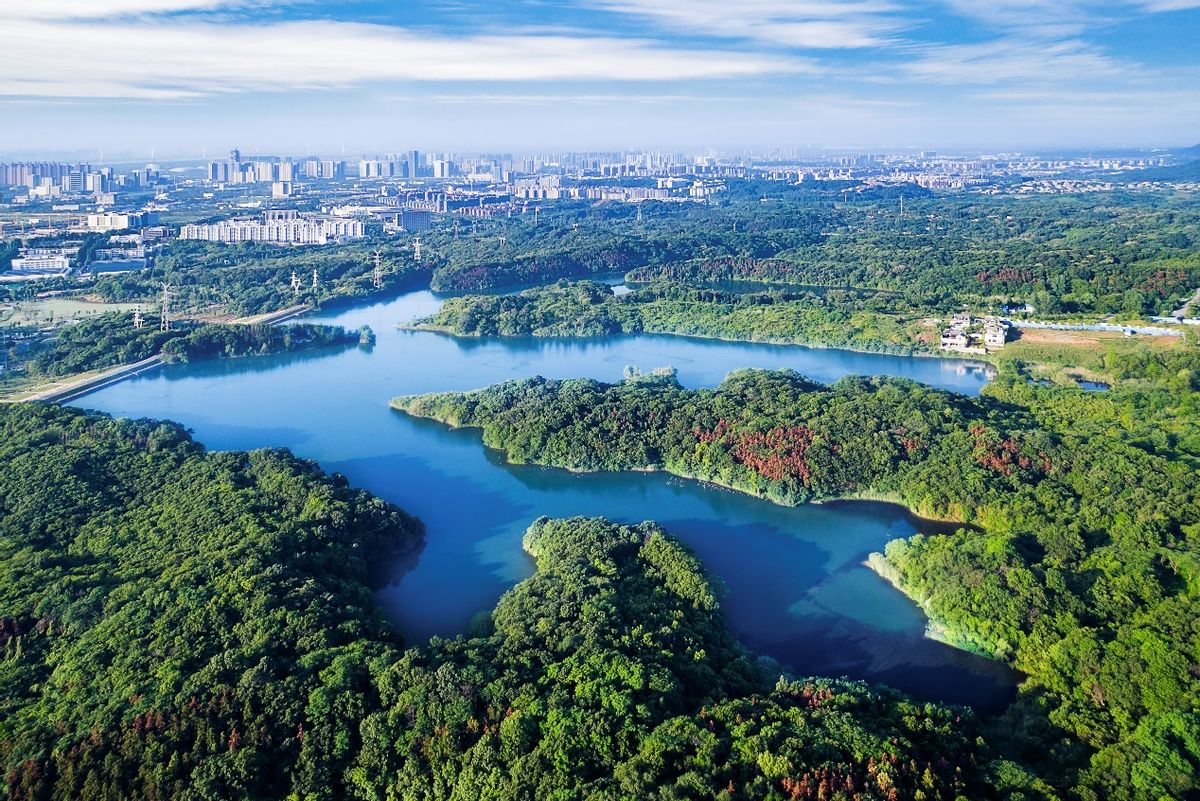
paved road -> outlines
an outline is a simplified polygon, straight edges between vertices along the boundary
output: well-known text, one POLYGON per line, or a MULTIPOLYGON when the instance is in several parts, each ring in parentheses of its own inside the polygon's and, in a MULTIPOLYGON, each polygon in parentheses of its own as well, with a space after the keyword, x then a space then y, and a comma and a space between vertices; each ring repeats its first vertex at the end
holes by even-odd
MULTIPOLYGON (((89 376, 69 376, 60 381, 53 382, 36 387, 27 394, 15 396, 0 400, 0 402, 46 402, 53 403, 65 401, 84 393, 115 382, 157 366, 163 362, 161 356, 155 356, 132 364, 121 365, 89 376)), ((308 305, 298 305, 265 314, 235 319, 231 323, 250 325, 272 325, 292 318, 310 310, 308 305)))
POLYGON ((1188 312, 1189 306, 1196 305, 1200 308, 1200 288, 1198 288, 1188 300, 1178 309, 1172 312, 1172 317, 1184 317, 1188 312))
POLYGON ((132 364, 121 365, 83 378, 73 377, 39 387, 29 394, 7 399, 7 402, 60 402, 92 390, 115 382, 159 365, 163 362, 161 356, 155 356, 132 364))

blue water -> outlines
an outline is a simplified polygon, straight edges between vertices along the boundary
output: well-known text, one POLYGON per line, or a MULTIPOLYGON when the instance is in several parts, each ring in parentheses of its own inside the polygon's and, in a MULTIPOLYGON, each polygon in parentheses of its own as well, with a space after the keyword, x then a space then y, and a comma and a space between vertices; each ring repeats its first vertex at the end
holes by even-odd
POLYGON ((380 562, 379 604, 411 642, 464 632, 474 616, 491 608, 503 590, 530 574, 533 564, 520 548, 521 533, 537 516, 601 515, 620 521, 656 520, 694 549, 725 585, 724 608, 731 627, 746 644, 801 673, 840 675, 883 681, 921 697, 997 708, 1010 699, 1016 676, 1001 666, 923 638, 924 618, 916 606, 860 564, 867 554, 894 538, 937 528, 885 504, 847 503, 786 509, 748 496, 663 475, 631 474, 576 475, 548 468, 507 465, 481 446, 477 432, 457 431, 391 411, 387 400, 399 394, 466 389, 531 375, 619 380, 625 366, 675 366, 684 386, 712 386, 737 367, 791 368, 825 382, 849 373, 898 375, 972 395, 988 380, 982 367, 964 362, 655 336, 586 340, 465 340, 432 333, 397 330, 396 325, 433 312, 441 302, 430 292, 415 292, 381 303, 310 317, 315 321, 351 326, 372 325, 378 342, 370 351, 357 348, 163 367, 78 399, 76 405, 129 417, 161 417, 181 421, 210 449, 289 448, 423 518, 428 541, 418 556, 380 562))

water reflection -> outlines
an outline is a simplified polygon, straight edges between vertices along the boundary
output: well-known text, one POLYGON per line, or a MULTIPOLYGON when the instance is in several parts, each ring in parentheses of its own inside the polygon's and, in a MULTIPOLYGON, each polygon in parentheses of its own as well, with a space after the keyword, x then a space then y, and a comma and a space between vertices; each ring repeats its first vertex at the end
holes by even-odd
POLYGON ((532 375, 617 380, 628 363, 646 369, 673 364, 686 387, 713 386, 738 367, 791 368, 825 382, 849 373, 897 375, 973 395, 987 381, 987 371, 974 363, 783 346, 710 341, 667 336, 620 337, 600 340, 467 340, 395 329, 396 324, 431 314, 442 300, 422 291, 309 318, 353 328, 369 324, 377 334, 377 346, 165 367, 85 396, 76 404, 126 416, 178 419, 213 449, 286 447, 417 515, 427 526, 424 550, 380 562, 379 604, 411 642, 467 631, 472 619, 534 568, 520 546, 523 531, 537 516, 604 516, 623 522, 657 521, 693 548, 726 586, 724 609, 730 626, 749 645, 802 673, 825 673, 886 681, 923 698, 968 702, 994 709, 1010 696, 1016 678, 999 665, 927 640, 920 609, 860 564, 867 554, 894 538, 937 528, 887 504, 831 504, 784 508, 737 493, 667 476, 636 473, 581 475, 546 468, 510 465, 481 447, 478 432, 458 431, 391 411, 386 402, 393 395, 467 389, 532 375))

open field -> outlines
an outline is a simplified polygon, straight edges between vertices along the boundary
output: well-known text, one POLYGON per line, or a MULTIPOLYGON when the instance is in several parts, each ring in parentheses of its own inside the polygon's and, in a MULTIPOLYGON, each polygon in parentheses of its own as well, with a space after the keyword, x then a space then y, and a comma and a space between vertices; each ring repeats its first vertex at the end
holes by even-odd
POLYGON ((130 312, 139 304, 131 303, 106 303, 94 302, 73 298, 49 298, 0 304, 0 327, 27 326, 52 324, 67 319, 89 317, 113 311, 130 312))
POLYGON ((1019 338, 1008 343, 1003 349, 990 354, 989 359, 999 365, 1020 361, 1034 368, 1035 372, 1047 376, 1060 372, 1066 377, 1100 380, 1108 379, 1104 358, 1109 353, 1122 354, 1147 348, 1156 351, 1188 347, 1186 338, 1159 336, 1127 336, 1112 332, 1074 331, 1039 329, 1019 330, 1019 338))

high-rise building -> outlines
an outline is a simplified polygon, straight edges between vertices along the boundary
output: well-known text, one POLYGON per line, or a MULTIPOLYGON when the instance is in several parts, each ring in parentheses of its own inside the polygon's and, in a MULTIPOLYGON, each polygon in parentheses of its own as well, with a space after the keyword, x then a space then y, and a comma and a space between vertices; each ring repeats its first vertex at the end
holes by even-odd
POLYGON ((420 177, 420 156, 419 151, 413 150, 408 153, 408 166, 407 177, 412 178, 420 177))

